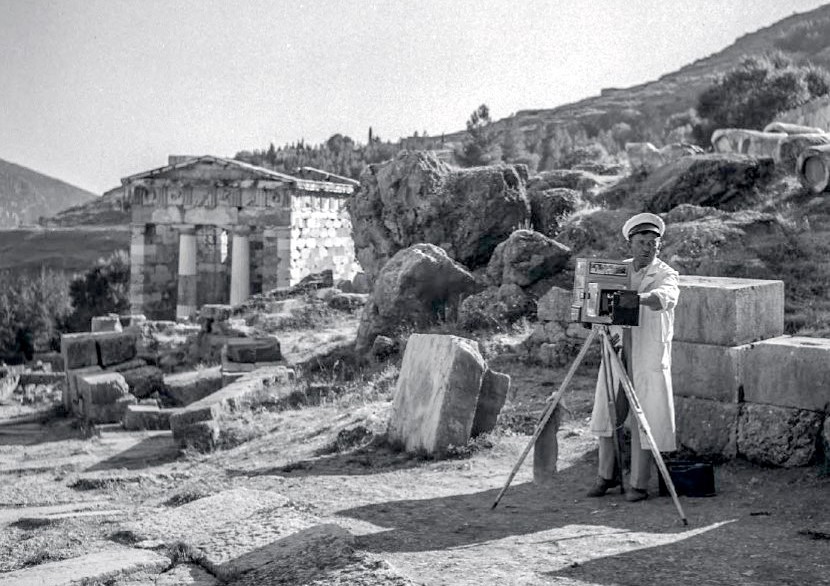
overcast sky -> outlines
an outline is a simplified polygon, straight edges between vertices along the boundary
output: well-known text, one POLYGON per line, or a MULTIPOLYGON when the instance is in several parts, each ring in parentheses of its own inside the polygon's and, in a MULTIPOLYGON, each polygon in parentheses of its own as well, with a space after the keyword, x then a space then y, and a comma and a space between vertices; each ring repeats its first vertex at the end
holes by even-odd
POLYGON ((496 120, 521 109, 548 108, 594 95, 606 87, 624 87, 648 81, 722 49, 742 35, 825 3, 819 0, 546 0, 338 1, 0 0, 0 157, 98 193, 118 185, 122 177, 166 164, 168 154, 212 154, 220 156, 297 141, 320 143, 337 131, 365 143, 369 126, 385 140, 425 131, 431 134, 461 130, 473 109, 485 102, 496 120))

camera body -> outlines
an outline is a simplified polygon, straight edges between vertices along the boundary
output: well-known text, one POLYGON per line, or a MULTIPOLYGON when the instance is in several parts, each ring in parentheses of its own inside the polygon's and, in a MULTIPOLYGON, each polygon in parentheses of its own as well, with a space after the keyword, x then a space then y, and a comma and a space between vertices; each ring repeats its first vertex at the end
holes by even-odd
POLYGON ((573 293, 571 308, 571 320, 587 325, 594 324, 633 326, 639 326, 639 293, 631 288, 631 275, 632 267, 630 263, 615 260, 576 258, 573 293))

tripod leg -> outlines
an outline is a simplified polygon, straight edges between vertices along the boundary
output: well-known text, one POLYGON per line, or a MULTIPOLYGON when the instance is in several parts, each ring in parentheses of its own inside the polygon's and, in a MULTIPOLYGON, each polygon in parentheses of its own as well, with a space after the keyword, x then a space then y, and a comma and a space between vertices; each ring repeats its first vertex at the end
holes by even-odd
POLYGON ((602 338, 601 348, 603 360, 603 368, 605 372, 606 390, 606 397, 610 423, 612 430, 612 439, 616 461, 617 477, 619 481, 621 493, 624 493, 622 452, 620 444, 620 438, 618 432, 618 425, 616 409, 616 401, 615 390, 613 387, 613 375, 610 354, 614 352, 613 347, 608 338, 609 334, 607 327, 604 327, 601 332, 602 338))
MULTIPOLYGON (((650 427, 638 400, 632 383, 618 357, 615 353, 612 357, 612 367, 622 381, 623 388, 629 401, 629 404, 635 415, 641 428, 647 436, 648 442, 659 471, 665 483, 669 490, 677 510, 684 525, 689 525, 682 508, 668 470, 656 445, 650 427)), ((609 347, 611 343, 604 339, 605 342, 609 347)))
POLYGON ((533 446, 541 434, 570 382, 596 336, 596 330, 592 329, 566 375, 557 391, 548 398, 547 405, 530 441, 525 448, 516 464, 514 466, 504 486, 496 497, 491 509, 495 509, 501 499, 507 490, 519 469, 533 446))

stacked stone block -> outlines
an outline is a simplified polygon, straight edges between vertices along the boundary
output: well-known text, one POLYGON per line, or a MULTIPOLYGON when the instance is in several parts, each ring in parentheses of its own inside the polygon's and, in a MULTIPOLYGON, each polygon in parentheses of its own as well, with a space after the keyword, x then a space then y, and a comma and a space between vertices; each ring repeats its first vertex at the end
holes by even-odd
POLYGON ((222 376, 224 384, 228 384, 246 374, 260 368, 279 366, 282 362, 282 358, 279 341, 275 338, 232 338, 227 340, 222 351, 222 376))
MULTIPOLYGON (((529 341, 533 357, 546 366, 560 367, 568 365, 575 357, 590 331, 581 324, 571 321, 572 291, 554 286, 537 301, 537 321, 529 341)), ((585 363, 599 365, 599 350, 597 345, 589 351, 585 363)))
POLYGON ((331 270, 335 279, 350 279, 360 270, 355 258, 354 246, 351 234, 351 222, 346 207, 346 195, 330 194, 298 195, 293 198, 290 232, 290 256, 289 285, 297 284, 305 275, 331 270))
POLYGON ((678 439, 682 447, 701 455, 730 458, 740 456, 764 464, 788 466, 806 465, 813 459, 818 436, 828 408, 830 375, 830 340, 783 336, 784 282, 740 279, 682 276, 680 301, 677 308, 672 356, 678 439))
POLYGON ((261 369, 243 376, 234 382, 207 396, 188 405, 170 416, 170 426, 174 438, 181 447, 190 447, 202 451, 208 451, 214 448, 220 440, 222 416, 248 407, 260 399, 265 392, 272 394, 274 399, 281 394, 285 397, 291 393, 290 383, 294 380, 294 372, 283 365, 261 369))
POLYGON ((137 358, 137 335, 130 331, 68 334, 61 337, 61 350, 67 381, 63 394, 63 404, 68 413, 95 423, 108 423, 120 421, 127 406, 136 402, 136 396, 143 397, 151 394, 161 388, 161 373, 159 369, 148 365, 144 360, 137 358))

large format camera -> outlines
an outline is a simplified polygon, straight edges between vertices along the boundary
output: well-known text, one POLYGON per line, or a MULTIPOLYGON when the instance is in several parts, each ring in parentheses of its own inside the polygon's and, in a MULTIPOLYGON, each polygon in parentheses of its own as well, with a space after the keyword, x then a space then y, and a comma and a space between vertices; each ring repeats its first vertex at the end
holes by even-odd
POLYGON ((578 258, 576 262, 571 313, 571 320, 587 325, 596 324, 631 326, 639 326, 639 293, 631 288, 631 263, 611 260, 578 258))

